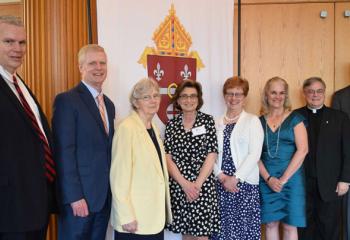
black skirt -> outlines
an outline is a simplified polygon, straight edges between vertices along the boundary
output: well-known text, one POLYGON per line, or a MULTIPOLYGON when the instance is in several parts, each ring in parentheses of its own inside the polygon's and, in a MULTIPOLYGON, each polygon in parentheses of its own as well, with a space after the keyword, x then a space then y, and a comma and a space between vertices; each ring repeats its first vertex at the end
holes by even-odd
POLYGON ((115 231, 114 232, 115 236, 114 239, 117 240, 164 240, 164 232, 163 229, 160 233, 148 235, 143 235, 128 233, 123 233, 115 231))

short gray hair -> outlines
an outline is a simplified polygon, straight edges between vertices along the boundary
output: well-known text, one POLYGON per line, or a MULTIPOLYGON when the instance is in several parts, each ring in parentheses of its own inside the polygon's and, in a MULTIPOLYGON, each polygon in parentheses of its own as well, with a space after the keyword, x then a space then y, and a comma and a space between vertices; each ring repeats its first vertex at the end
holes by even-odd
POLYGON ((95 44, 87 44, 80 49, 78 53, 78 63, 81 64, 85 61, 86 54, 89 52, 101 52, 105 53, 105 52, 104 48, 99 45, 95 44))
POLYGON ((317 77, 311 77, 307 79, 303 82, 303 90, 311 85, 316 82, 318 82, 322 84, 324 88, 325 89, 326 89, 326 85, 325 82, 321 79, 323 78, 317 77))
POLYGON ((134 110, 137 110, 135 103, 136 103, 136 100, 140 99, 144 94, 152 90, 153 89, 159 92, 159 86, 157 82, 154 79, 150 78, 143 78, 137 82, 133 87, 129 97, 129 100, 131 105, 134 110))
POLYGON ((22 21, 20 17, 9 15, 2 15, 4 16, 0 16, 0 24, 4 23, 6 24, 18 26, 20 27, 24 27, 23 21, 22 21))

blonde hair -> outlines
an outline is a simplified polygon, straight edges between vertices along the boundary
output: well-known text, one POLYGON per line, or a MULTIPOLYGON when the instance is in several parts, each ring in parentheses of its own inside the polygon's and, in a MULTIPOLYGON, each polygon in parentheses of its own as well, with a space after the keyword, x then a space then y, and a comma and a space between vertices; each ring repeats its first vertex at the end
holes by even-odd
POLYGON ((276 76, 268 80, 265 85, 263 90, 262 99, 262 103, 261 114, 265 114, 269 113, 269 106, 267 98, 268 92, 269 91, 272 84, 276 82, 280 82, 284 85, 285 93, 286 93, 285 98, 284 105, 283 103, 284 110, 291 110, 291 105, 289 97, 289 87, 287 81, 280 77, 276 76))
POLYGON ((101 52, 105 53, 105 52, 104 48, 96 44, 89 44, 84 46, 79 50, 78 55, 78 60, 79 66, 81 63, 82 65, 85 60, 86 54, 89 52, 101 52))
POLYGON ((7 24, 21 27, 25 27, 24 26, 23 22, 20 17, 9 15, 2 15, 4 16, 0 16, 0 24, 4 23, 7 24))

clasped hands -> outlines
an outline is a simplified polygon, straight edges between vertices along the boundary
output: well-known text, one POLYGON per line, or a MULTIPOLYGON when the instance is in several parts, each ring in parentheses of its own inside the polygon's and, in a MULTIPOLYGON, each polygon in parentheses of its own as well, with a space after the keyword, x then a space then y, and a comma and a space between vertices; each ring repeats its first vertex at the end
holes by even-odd
POLYGON ((239 182, 238 178, 237 178, 234 176, 230 176, 223 173, 220 173, 218 177, 219 182, 220 182, 226 191, 233 193, 237 193, 239 190, 238 186, 237 186, 239 182))
POLYGON ((268 185, 273 191, 277 192, 281 192, 283 188, 284 184, 285 185, 287 181, 286 181, 281 178, 277 178, 272 176, 267 182, 268 185))
POLYGON ((186 180, 184 184, 181 186, 186 196, 186 200, 189 202, 193 202, 194 201, 199 197, 201 189, 201 184, 197 183, 198 182, 193 182, 186 180))

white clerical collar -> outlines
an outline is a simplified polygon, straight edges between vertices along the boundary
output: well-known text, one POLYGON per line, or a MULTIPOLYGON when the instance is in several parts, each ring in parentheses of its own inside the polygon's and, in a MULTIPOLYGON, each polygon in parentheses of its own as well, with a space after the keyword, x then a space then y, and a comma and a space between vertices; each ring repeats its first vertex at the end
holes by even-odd
POLYGON ((313 108, 309 106, 306 107, 311 111, 312 111, 313 114, 316 114, 318 110, 322 109, 323 107, 323 105, 321 105, 321 106, 317 108, 313 108))

